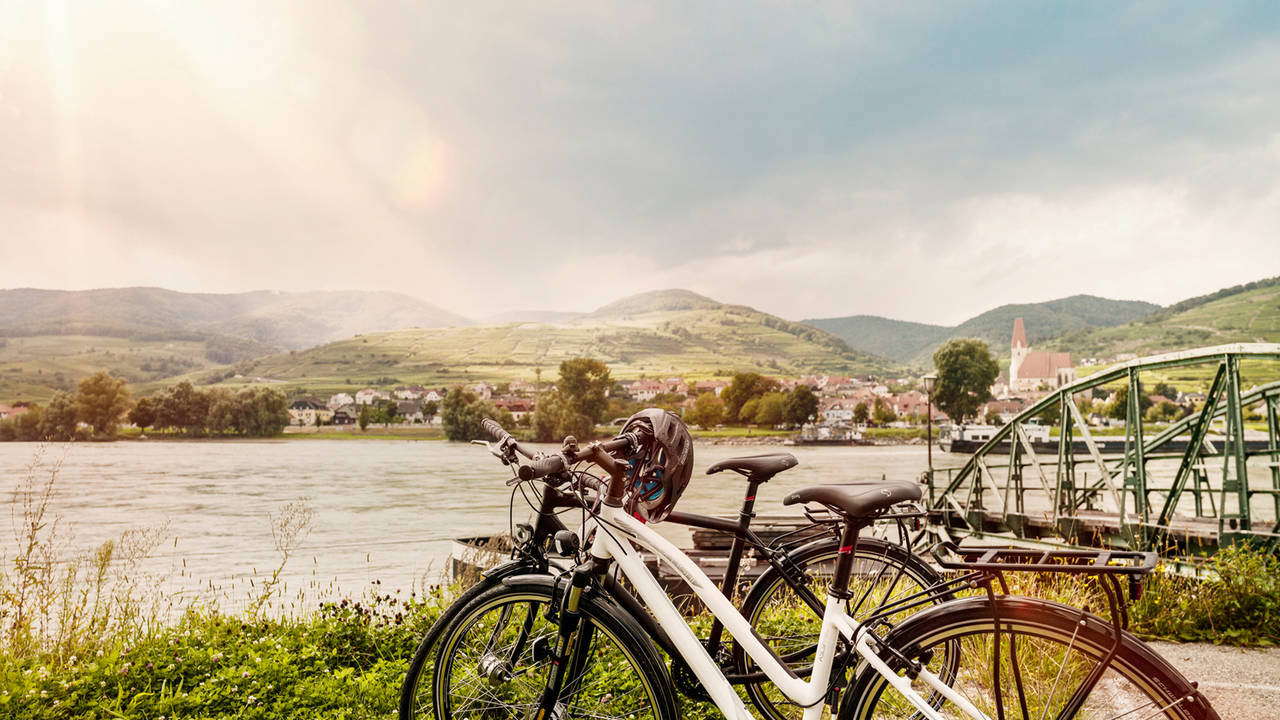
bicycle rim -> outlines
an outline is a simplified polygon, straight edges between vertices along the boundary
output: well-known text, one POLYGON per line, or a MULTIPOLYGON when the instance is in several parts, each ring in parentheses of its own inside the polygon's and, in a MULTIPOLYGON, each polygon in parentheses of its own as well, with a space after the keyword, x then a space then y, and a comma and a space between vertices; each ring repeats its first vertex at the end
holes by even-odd
MULTIPOLYGON (((447 637, 443 638, 435 678, 435 701, 438 718, 524 718, 538 707, 551 659, 545 648, 555 646, 558 626, 545 618, 549 597, 537 591, 499 593, 496 597, 482 598, 461 613, 447 637)), ((661 718, 656 693, 634 653, 612 628, 598 618, 584 617, 579 632, 578 653, 571 659, 562 700, 565 718, 661 718)))

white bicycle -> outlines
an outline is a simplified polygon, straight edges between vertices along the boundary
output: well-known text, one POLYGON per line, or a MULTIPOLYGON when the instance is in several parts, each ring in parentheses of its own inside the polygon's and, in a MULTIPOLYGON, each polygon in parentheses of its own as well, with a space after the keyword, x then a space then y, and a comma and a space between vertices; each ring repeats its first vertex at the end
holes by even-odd
POLYGON ((1150 718, 1212 719, 1218 717, 1197 688, 1142 642, 1125 631, 1127 599, 1141 590, 1140 576, 1154 567, 1154 556, 1147 553, 936 547, 933 559, 953 575, 948 581, 883 606, 876 614, 856 620, 848 612, 851 576, 860 571, 853 559, 858 533, 895 504, 920 499, 919 485, 904 482, 810 487, 788 494, 783 504, 816 504, 845 517, 842 542, 828 586, 823 620, 802 664, 780 657, 692 560, 648 525, 668 513, 689 479, 680 465, 687 431, 651 414, 615 440, 579 447, 569 439, 561 451, 518 466, 518 477, 525 483, 548 477, 602 489, 576 536, 560 539, 579 558, 571 571, 557 578, 546 575, 516 576, 477 596, 444 630, 433 670, 434 712, 439 718, 683 718, 670 673, 652 638, 655 624, 667 647, 674 647, 720 714, 737 720, 753 717, 726 677, 725 661, 712 657, 639 554, 641 547, 675 570, 800 717, 951 719, 1150 718), (1094 576, 1111 613, 1107 619, 1058 603, 1008 595, 1003 572, 1022 571, 1085 573, 1094 576), (636 618, 636 606, 614 601, 601 581, 610 572, 621 572, 651 617, 636 618), (974 595, 933 606, 931 597, 970 588, 974 595), (584 472, 592 465, 605 471, 603 483, 584 472))

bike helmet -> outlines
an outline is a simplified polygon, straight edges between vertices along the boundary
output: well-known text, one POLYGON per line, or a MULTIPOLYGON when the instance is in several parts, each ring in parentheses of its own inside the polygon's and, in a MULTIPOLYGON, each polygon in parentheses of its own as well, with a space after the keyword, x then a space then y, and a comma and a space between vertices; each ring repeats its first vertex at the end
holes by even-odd
POLYGON ((645 445, 630 461, 631 488, 626 498, 625 508, 647 522, 659 522, 669 514, 691 479, 693 461, 692 438, 686 426, 678 416, 671 412, 655 408, 649 408, 638 412, 628 419, 622 432, 635 431, 648 439, 645 445))

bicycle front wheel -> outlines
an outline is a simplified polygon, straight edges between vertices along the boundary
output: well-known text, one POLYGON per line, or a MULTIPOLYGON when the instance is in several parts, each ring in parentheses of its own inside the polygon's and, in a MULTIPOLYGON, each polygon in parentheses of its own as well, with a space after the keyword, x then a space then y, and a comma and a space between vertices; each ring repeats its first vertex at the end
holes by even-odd
MULTIPOLYGON (((545 576, 525 576, 511 579, 479 596, 460 612, 441 637, 433 677, 435 710, 437 718, 532 718, 542 696, 557 637, 558 623, 547 616, 560 596, 554 593, 554 580, 545 576)), ((676 720, 678 715, 672 682, 653 643, 633 619, 597 595, 585 596, 581 606, 583 616, 573 657, 567 659, 566 687, 555 717, 564 718, 676 720)))
MULTIPOLYGON (((1117 647, 1115 630, 1109 622, 1075 608, 1043 600, 1008 596, 999 598, 999 635, 996 631, 996 609, 987 597, 974 597, 948 603, 912 617, 886 636, 884 644, 925 665, 955 691, 990 717, 1110 720, 1120 719, 1217 720, 1218 716, 1194 686, 1158 654, 1128 633, 1121 633, 1117 647), (959 663, 949 669, 940 665, 943 646, 960 648, 959 663), (1115 646, 1116 652, 1108 667, 1098 672, 1102 661, 1115 646)), ((865 664, 843 700, 840 718, 858 720, 920 718, 924 716, 881 676, 865 664)), ((943 718, 972 717, 917 678, 911 686, 943 718)), ((880 654, 890 667, 901 666, 887 649, 880 654)))

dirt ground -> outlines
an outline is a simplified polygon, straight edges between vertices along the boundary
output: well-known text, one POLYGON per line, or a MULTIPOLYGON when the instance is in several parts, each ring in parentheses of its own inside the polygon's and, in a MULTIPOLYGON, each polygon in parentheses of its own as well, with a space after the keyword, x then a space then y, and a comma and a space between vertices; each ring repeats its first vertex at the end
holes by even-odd
POLYGON ((1223 720, 1274 720, 1280 717, 1280 648, 1262 649, 1248 649, 1200 644, 1175 644, 1159 642, 1150 644, 1191 680, 1197 681, 1201 689, 1223 720))

